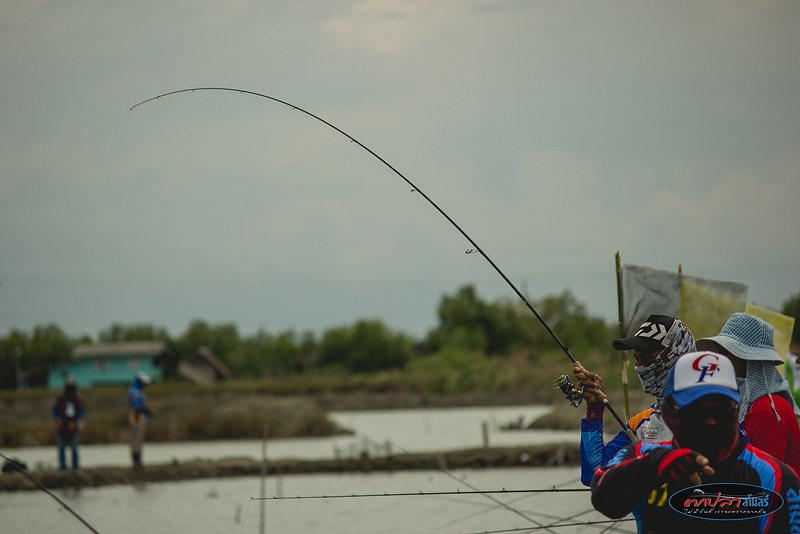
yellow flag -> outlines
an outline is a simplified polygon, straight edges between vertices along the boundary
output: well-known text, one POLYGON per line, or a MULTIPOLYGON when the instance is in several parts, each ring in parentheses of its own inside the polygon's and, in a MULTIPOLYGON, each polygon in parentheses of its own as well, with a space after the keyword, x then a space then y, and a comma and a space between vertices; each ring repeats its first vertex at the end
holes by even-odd
POLYGON ((773 326, 774 330, 774 343, 775 349, 781 357, 785 360, 788 353, 795 320, 793 317, 787 316, 777 312, 748 303, 747 304, 744 311, 767 322, 773 326))
POLYGON ((715 288, 702 286, 695 283, 690 279, 683 279, 680 286, 680 318, 692 333, 695 339, 716 336, 733 313, 745 311, 746 302, 739 297, 727 292, 720 291, 715 288))

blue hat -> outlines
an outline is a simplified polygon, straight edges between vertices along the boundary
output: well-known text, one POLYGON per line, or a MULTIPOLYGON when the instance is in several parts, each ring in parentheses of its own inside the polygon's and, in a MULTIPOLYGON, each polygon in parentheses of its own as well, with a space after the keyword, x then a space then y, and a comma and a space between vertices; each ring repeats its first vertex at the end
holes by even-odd
POLYGON ((740 400, 736 375, 732 362, 725 356, 713 352, 706 351, 688 353, 679 357, 667 376, 664 398, 669 398, 679 407, 686 407, 699 399, 708 395, 719 394, 726 396, 738 404, 740 400))
POLYGON ((772 325, 761 319, 747 313, 737 312, 730 317, 723 327, 719 335, 704 339, 716 342, 735 356, 743 360, 772 362, 777 365, 783 363, 783 359, 774 348, 774 329, 772 325))

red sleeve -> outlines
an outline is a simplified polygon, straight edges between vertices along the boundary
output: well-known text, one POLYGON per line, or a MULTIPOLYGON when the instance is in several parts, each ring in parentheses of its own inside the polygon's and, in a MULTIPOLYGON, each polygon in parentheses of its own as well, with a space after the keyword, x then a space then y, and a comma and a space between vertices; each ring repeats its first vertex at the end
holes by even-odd
MULTIPOLYGON (((775 458, 781 461, 785 460, 789 437, 787 433, 787 428, 783 421, 779 421, 771 405, 769 396, 765 395, 756 400, 751 407, 742 425, 748 439, 752 445, 766 452, 775 458)), ((780 401, 787 402, 778 395, 772 395, 777 405, 780 401)), ((781 418, 785 419, 785 414, 781 414, 781 418)))

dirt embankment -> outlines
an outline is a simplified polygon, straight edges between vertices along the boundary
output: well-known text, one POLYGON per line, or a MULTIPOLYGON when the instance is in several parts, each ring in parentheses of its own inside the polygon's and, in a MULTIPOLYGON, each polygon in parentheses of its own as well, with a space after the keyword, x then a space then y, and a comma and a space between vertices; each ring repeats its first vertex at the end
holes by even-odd
MULTIPOLYGON (((370 409, 433 408, 468 406, 501 406, 552 403, 554 411, 532 422, 526 421, 516 430, 537 429, 579 430, 586 405, 575 408, 562 398, 537 392, 474 393, 454 395, 423 395, 407 393, 379 393, 321 394, 301 396, 241 395, 218 393, 203 395, 158 395, 151 402, 155 415, 148 429, 148 442, 153 427, 162 441, 175 441, 174 436, 190 439, 197 435, 208 436, 209 427, 218 427, 215 435, 221 438, 238 437, 259 438, 263 436, 264 420, 269 424, 270 438, 327 435, 344 432, 327 418, 327 411, 370 409)), ((269 475, 330 472, 361 472, 415 469, 438 469, 565 465, 577 465, 579 461, 579 443, 555 445, 480 449, 440 453, 351 458, 315 461, 283 460, 268 463, 269 475)), ((197 461, 148 466, 144 469, 118 468, 85 469, 76 474, 34 470, 33 476, 48 488, 83 487, 205 478, 260 475, 262 463, 249 459, 230 459, 219 461, 197 461)), ((0 427, 5 435, 8 420, 29 432, 40 425, 39 433, 47 440, 52 438, 52 421, 37 414, 44 410, 49 414, 49 399, 25 402, 0 412, 0 427)), ((116 441, 125 441, 126 431, 123 402, 95 397, 87 401, 87 420, 84 437, 91 421, 89 410, 96 410, 95 418, 113 418, 115 431, 116 441)), ((0 474, 0 491, 35 489, 34 483, 20 473, 0 474)), ((640 391, 634 391, 631 400, 631 412, 637 412, 647 406, 649 398, 640 391)), ((623 418, 625 410, 622 394, 611 395, 611 403, 623 418)), ((618 432, 618 424, 607 411, 605 417, 606 427, 610 433, 618 432)))

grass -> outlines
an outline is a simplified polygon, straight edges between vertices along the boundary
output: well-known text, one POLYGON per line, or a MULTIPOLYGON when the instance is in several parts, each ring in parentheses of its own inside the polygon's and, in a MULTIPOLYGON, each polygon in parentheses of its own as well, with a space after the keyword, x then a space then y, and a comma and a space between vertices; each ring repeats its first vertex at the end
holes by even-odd
MULTIPOLYGON (((332 435, 343 431, 328 419, 320 406, 337 406, 330 399, 350 398, 349 407, 378 407, 374 396, 403 396, 408 405, 426 406, 435 397, 451 397, 449 404, 470 403, 470 395, 485 403, 492 393, 520 393, 526 402, 561 402, 562 393, 553 387, 558 375, 571 373, 571 364, 564 354, 535 357, 523 352, 504 357, 492 357, 461 350, 445 350, 434 356, 414 360, 403 370, 392 370, 369 374, 345 374, 341 372, 324 372, 258 380, 232 380, 206 386, 177 382, 163 382, 150 385, 145 391, 153 417, 148 423, 147 441, 168 441, 261 438, 266 422, 270 437, 295 437, 332 435)), ((50 445, 55 443, 54 424, 50 415, 57 391, 41 389, 0 392, 0 447, 50 445)), ((83 443, 114 443, 127 441, 127 386, 83 388, 86 411, 81 438, 83 443)), ((609 391, 621 391, 619 361, 597 351, 588 353, 581 359, 586 367, 601 374, 609 391)), ((630 372, 633 390, 640 389, 634 373, 630 372)))

